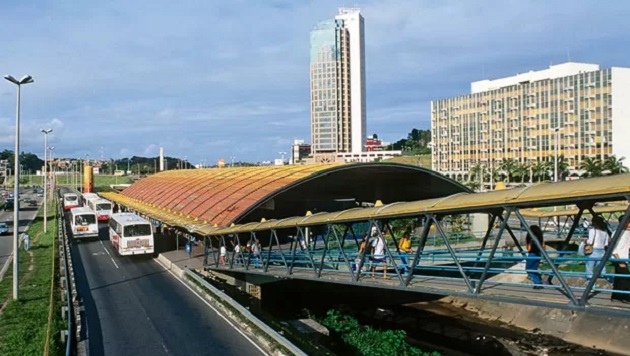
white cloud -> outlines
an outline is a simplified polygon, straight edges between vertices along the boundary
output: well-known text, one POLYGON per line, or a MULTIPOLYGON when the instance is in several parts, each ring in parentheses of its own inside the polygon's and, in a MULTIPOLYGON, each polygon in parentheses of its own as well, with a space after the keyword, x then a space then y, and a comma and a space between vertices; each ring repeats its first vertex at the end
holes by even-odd
MULTIPOLYGON (((22 149, 34 152, 41 152, 42 138, 39 129, 46 126, 55 129, 51 137, 59 154, 98 157, 102 145, 105 157, 145 155, 156 145, 164 146, 169 154, 213 160, 237 152, 241 160, 257 161, 277 156, 278 151, 287 151, 293 138, 309 138, 309 32, 317 21, 333 17, 339 1, 283 2, 236 1, 232 2, 185 1, 176 3, 164 0, 131 2, 118 0, 87 5, 77 0, 16 7, 10 2, 0 2, 0 20, 9 31, 0 32, 0 39, 7 54, 0 58, 0 67, 14 75, 31 74, 36 81, 23 89, 22 149)), ((509 75, 566 60, 569 52, 572 60, 597 62, 604 66, 629 64, 625 35, 630 32, 630 23, 610 14, 630 11, 630 2, 510 1, 441 2, 409 0, 385 1, 368 0, 360 2, 365 19, 367 81, 368 133, 376 133, 393 142, 415 127, 428 129, 430 100, 467 93, 470 81, 509 75)), ((0 85, 0 149, 12 149, 15 108, 15 87, 0 85)))

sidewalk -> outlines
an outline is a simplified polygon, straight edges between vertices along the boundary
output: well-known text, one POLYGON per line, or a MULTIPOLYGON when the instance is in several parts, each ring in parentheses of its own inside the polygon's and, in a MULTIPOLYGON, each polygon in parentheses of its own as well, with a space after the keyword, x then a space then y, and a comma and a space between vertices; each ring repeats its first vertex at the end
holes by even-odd
POLYGON ((195 270, 203 270, 203 258, 204 260, 203 249, 200 254, 198 251, 193 251, 195 252, 191 257, 187 254, 185 250, 173 250, 175 251, 170 251, 159 254, 158 260, 164 264, 168 269, 171 269, 173 265, 181 269, 189 268, 195 270))

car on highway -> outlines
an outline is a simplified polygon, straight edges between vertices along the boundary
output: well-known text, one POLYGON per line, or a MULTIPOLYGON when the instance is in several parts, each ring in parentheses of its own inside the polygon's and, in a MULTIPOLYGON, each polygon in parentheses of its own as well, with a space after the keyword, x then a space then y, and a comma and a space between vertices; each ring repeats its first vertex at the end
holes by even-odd
POLYGON ((0 223, 0 235, 8 234, 9 233, 9 229, 7 223, 1 222, 0 223))
POLYGON ((14 200, 12 199, 7 199, 2 206, 3 211, 13 210, 14 208, 14 200))
POLYGON ((33 199, 29 198, 27 198, 23 200, 25 206, 34 207, 38 206, 37 205, 37 201, 33 199))

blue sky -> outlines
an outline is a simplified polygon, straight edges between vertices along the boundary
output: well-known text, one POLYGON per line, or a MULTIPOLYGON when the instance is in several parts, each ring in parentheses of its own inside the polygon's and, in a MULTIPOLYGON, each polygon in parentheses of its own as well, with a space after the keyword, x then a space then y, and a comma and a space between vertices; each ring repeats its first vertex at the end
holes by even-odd
MULTIPOLYGON (((187 157, 194 165, 204 159, 211 165, 221 158, 253 162, 278 158, 278 151, 287 151, 295 138, 310 139, 309 84, 309 32, 318 21, 333 17, 342 2, 325 0, 178 1, 154 0, 87 2, 76 0, 0 1, 0 73, 19 77, 29 73, 36 81, 22 88, 21 149, 43 155, 43 128, 54 128, 48 144, 55 147, 55 156, 85 157, 121 158, 131 156, 156 156, 161 145, 168 156, 187 157)), ((404 137, 412 128, 430 129, 430 100, 468 93, 471 81, 498 78, 567 61, 598 63, 603 67, 630 66, 630 23, 624 15, 630 13, 629 1, 435 1, 401 0, 397 1, 357 1, 365 19, 368 134, 376 133, 387 142, 404 137)), ((15 86, 4 80, 0 86, 0 149, 14 149, 15 113, 15 86)))

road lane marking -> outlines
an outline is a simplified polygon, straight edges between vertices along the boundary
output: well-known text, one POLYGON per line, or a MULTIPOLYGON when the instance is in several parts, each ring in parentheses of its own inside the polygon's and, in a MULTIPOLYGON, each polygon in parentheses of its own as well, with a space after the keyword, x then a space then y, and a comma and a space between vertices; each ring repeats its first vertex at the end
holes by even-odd
POLYGON ((264 355, 269 355, 259 346, 247 335, 235 325, 218 310, 214 307, 203 297, 199 294, 187 284, 179 278, 169 269, 159 261, 157 259, 153 259, 160 265, 168 272, 179 282, 183 285, 202 301, 205 304, 210 308, 229 325, 246 339, 257 349, 264 355))
POLYGON ((113 258, 113 257, 106 248, 103 243, 102 240, 99 240, 99 241, 102 246, 104 250, 110 258, 112 262, 117 269, 119 269, 119 267, 113 258))

